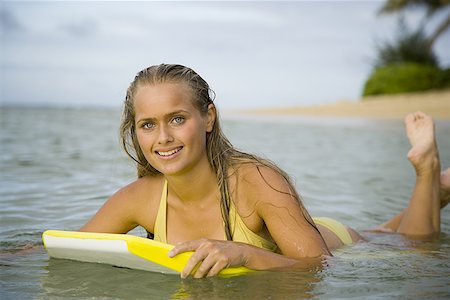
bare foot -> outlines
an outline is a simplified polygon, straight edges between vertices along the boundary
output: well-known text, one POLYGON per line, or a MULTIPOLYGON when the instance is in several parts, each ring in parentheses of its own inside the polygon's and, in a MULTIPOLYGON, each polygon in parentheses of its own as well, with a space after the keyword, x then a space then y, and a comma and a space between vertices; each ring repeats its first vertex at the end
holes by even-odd
POLYGON ((440 233, 440 207, 441 205, 439 197, 440 181, 440 164, 437 146, 435 138, 434 125, 432 118, 421 112, 417 112, 408 115, 405 119, 406 132, 412 147, 408 153, 408 158, 415 169, 416 173, 416 183, 409 203, 400 221, 397 232, 410 236, 428 236, 440 233))
POLYGON ((439 162, 438 152, 436 142, 435 140, 434 125, 432 118, 421 112, 415 112, 417 113, 412 113, 406 116, 405 121, 406 133, 412 147, 408 153, 407 157, 411 162, 416 170, 416 173, 419 175, 423 173, 436 170, 436 166, 439 162))
POLYGON ((440 233, 440 209, 448 204, 450 200, 450 168, 440 174, 440 165, 438 151, 435 136, 433 119, 420 111, 409 115, 405 119, 406 132, 412 147, 408 153, 408 158, 412 164, 416 171, 416 182, 408 206, 403 211, 375 229, 376 231, 389 232, 397 232, 415 238, 419 237, 423 238, 433 237, 440 233))
POLYGON ((440 177, 440 205, 441 209, 448 205, 450 201, 450 168, 449 168, 444 171, 441 172, 440 177))

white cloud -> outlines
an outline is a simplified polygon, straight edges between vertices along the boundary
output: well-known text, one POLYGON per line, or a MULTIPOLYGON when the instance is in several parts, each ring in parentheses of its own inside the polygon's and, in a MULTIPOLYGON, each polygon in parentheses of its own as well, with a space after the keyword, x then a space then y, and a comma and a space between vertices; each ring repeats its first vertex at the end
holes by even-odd
POLYGON ((377 18, 375 13, 380 4, 376 2, 149 2, 23 2, 15 3, 7 2, 2 9, 14 26, 4 28, 2 38, 4 42, 0 64, 2 79, 3 101, 21 101, 106 104, 113 103, 120 105, 125 89, 138 70, 149 65, 163 62, 184 64, 192 67, 210 82, 225 107, 292 105, 333 101, 345 98, 357 98, 370 69, 371 58, 375 56, 374 41, 376 36, 383 37, 395 30, 393 18, 377 18))

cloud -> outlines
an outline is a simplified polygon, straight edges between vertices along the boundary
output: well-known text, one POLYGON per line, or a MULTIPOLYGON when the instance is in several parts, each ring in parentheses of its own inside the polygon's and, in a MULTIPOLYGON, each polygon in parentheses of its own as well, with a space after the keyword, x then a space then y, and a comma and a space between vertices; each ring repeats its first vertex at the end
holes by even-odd
POLYGON ((24 26, 20 23, 15 14, 8 10, 4 9, 0 9, 0 31, 6 33, 13 33, 20 32, 24 30, 24 26))
POLYGON ((10 16, 6 17, 9 28, 22 28, 15 35, 5 35, 0 58, 0 71, 4 79, 0 84, 5 98, 9 101, 27 101, 78 104, 88 102, 100 105, 120 104, 125 90, 137 71, 152 64, 165 63, 180 63, 194 68, 210 83, 217 93, 219 102, 228 107, 296 105, 335 101, 343 98, 354 99, 360 95, 361 87, 371 68, 371 59, 374 55, 374 36, 392 34, 394 18, 377 18, 375 12, 380 3, 366 2, 135 2, 25 2, 13 3, 9 2, 4 6, 10 16), (25 81, 28 88, 22 89, 25 81))
POLYGON ((79 20, 78 21, 65 24, 61 24, 61 29, 65 32, 72 36, 77 37, 84 37, 91 36, 97 34, 98 26, 97 22, 96 22, 92 19, 87 18, 79 20))

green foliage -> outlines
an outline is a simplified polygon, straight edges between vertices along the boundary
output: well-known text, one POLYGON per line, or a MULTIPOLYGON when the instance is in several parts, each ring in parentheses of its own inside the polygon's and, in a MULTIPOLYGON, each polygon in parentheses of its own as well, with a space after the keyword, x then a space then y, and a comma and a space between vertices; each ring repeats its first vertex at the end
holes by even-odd
POLYGON ((395 41, 392 43, 386 43, 378 48, 378 58, 376 62, 377 67, 394 64, 409 62, 413 62, 421 64, 429 64, 433 66, 438 66, 438 61, 430 46, 429 41, 422 28, 420 28, 412 32, 407 29, 404 22, 401 19, 399 23, 398 34, 395 41))
POLYGON ((441 70, 440 76, 438 78, 438 88, 446 89, 450 88, 450 68, 444 70, 441 70))
POLYGON ((397 13, 406 9, 407 8, 417 6, 421 6, 427 9, 429 15, 430 15, 439 10, 443 9, 450 4, 450 0, 386 0, 383 6, 378 13, 397 13))
POLYGON ((364 96, 384 94, 391 94, 404 93, 436 89, 450 88, 450 69, 444 70, 439 69, 438 67, 427 64, 409 63, 403 63, 401 64, 392 64, 376 68, 366 82, 363 93, 364 96))
POLYGON ((363 93, 364 96, 372 95, 404 93, 436 89, 450 88, 450 69, 443 70, 439 68, 438 60, 433 51, 433 45, 437 38, 450 27, 450 13, 439 23, 440 25, 429 35, 425 34, 426 19, 430 19, 436 12, 445 10, 450 4, 450 0, 385 0, 384 6, 381 8, 380 13, 398 13, 406 10, 407 8, 415 6, 425 8, 428 12, 427 18, 413 31, 409 30, 406 25, 401 14, 399 19, 397 35, 393 42, 384 42, 378 49, 377 57, 374 68, 368 80, 366 81, 363 93))

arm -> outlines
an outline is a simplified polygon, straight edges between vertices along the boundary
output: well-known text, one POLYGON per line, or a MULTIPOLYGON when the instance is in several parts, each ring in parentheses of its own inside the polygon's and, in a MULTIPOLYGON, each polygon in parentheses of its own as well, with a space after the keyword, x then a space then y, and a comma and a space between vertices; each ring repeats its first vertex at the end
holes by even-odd
POLYGON ((182 273, 182 277, 188 276, 199 262, 201 266, 195 272, 194 277, 212 276, 217 274, 224 268, 229 267, 244 266, 257 270, 282 269, 309 269, 322 266, 323 255, 330 254, 322 238, 317 230, 307 222, 301 208, 299 201, 289 193, 290 187, 281 175, 267 167, 252 167, 239 178, 239 182, 244 182, 238 193, 237 199, 246 201, 245 205, 252 208, 257 214, 262 224, 266 226, 272 237, 279 247, 282 254, 278 254, 246 244, 227 241, 197 240, 180 244, 171 251, 170 256, 186 251, 195 251, 182 273))
POLYGON ((301 270, 310 270, 320 268, 323 264, 323 256, 308 258, 292 258, 247 244, 230 241, 222 241, 205 239, 201 239, 182 243, 173 248, 169 253, 169 257, 173 257, 180 253, 190 251, 195 251, 189 260, 181 273, 181 277, 185 278, 192 274, 196 278, 210 277, 219 274, 222 269, 233 267, 245 266, 254 270, 286 270, 290 269, 301 270), (197 264, 199 266, 196 270, 197 264))
MULTIPOLYGON (((158 191, 158 181, 151 178, 141 178, 121 189, 108 199, 95 215, 79 231, 114 233, 126 233, 139 225, 149 224, 153 224, 152 217, 153 216, 151 206, 152 195, 151 191, 158 191)), ((153 230, 153 227, 147 229, 153 230)))
POLYGON ((125 233, 131 230, 137 226, 133 216, 133 210, 127 200, 127 195, 130 194, 126 186, 110 197, 96 213, 79 231, 92 232, 115 233, 125 233))
POLYGON ((254 175, 253 179, 257 184, 257 188, 252 190, 251 199, 258 199, 255 204, 258 215, 262 218, 272 237, 280 249, 283 255, 292 258, 310 258, 319 257, 323 255, 331 255, 319 231, 309 223, 314 221, 312 221, 306 209, 294 195, 290 191, 290 187, 283 177, 276 172, 266 167, 260 169, 261 174, 254 175))

